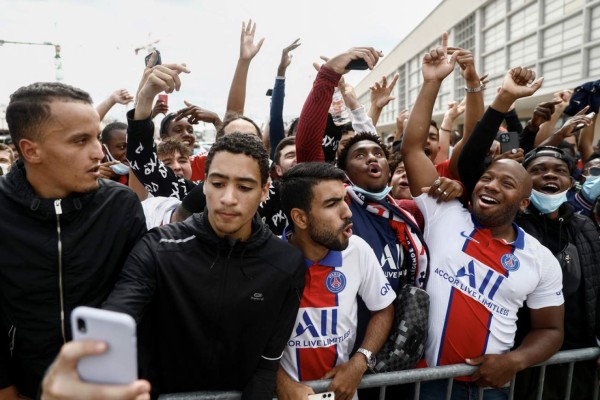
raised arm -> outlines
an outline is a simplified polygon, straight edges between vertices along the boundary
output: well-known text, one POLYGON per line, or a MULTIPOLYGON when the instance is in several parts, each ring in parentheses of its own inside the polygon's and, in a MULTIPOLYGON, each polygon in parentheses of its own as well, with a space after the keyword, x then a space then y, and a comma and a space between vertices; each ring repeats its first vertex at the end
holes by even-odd
POLYGON ((247 77, 251 61, 259 51, 264 41, 264 37, 257 42, 259 43, 254 43, 254 38, 256 27, 256 23, 253 24, 251 18, 247 25, 242 21, 242 27, 240 43, 240 54, 230 89, 227 105, 226 115, 233 113, 244 115, 247 77))
POLYGON ((535 147, 539 146, 540 144, 551 136, 558 121, 562 115, 564 110, 568 105, 572 94, 572 90, 564 90, 554 94, 554 100, 558 100, 555 105, 554 111, 551 116, 550 120, 544 123, 539 126, 539 130, 536 136, 535 141, 535 147))
POLYGON ((594 151, 593 146, 593 142, 596 122, 597 118, 597 114, 593 114, 595 115, 591 118, 591 124, 584 127, 579 135, 578 147, 584 164, 594 151))
POLYGON ((283 49, 281 59, 279 64, 271 98, 269 125, 269 133, 270 155, 271 159, 274 159, 275 150, 280 141, 284 138, 284 132, 283 111, 285 92, 285 76, 287 68, 291 63, 292 59, 292 55, 290 52, 300 46, 299 39, 296 39, 292 44, 283 49))
POLYGON ((130 162, 131 169, 139 180, 150 193, 156 196, 172 196, 181 199, 186 195, 187 189, 185 181, 179 178, 158 159, 153 136, 154 132, 154 125, 152 121, 152 105, 155 96, 163 90, 169 93, 180 88, 181 82, 178 75, 182 72, 190 72, 184 64, 166 64, 153 67, 145 76, 138 95, 136 108, 128 112, 128 132, 127 157, 130 162))
MULTIPOLYGON (((568 119, 561 128, 557 130, 549 137, 540 144, 540 146, 553 146, 558 147, 562 141, 572 137, 576 131, 576 129, 579 125, 583 125, 583 129, 589 129, 593 122, 592 118, 588 118, 586 115, 589 107, 587 106, 574 116, 568 119)), ((583 157, 584 153, 582 151, 582 159, 585 160, 583 157)))
POLYGON ((405 130, 401 151, 408 179, 411 194, 416 197, 422 193, 422 188, 431 186, 438 177, 437 171, 425 152, 425 148, 434 104, 443 80, 453 71, 459 53, 455 52, 449 56, 447 44, 448 35, 445 31, 442 36, 442 46, 432 50, 424 56, 422 64, 423 84, 410 114, 405 130))
POLYGON ((484 85, 481 81, 475 67, 473 54, 469 51, 461 49, 453 48, 453 50, 458 52, 457 61, 460 67, 461 73, 465 80, 466 96, 463 136, 454 148, 450 160, 449 169, 452 176, 458 177, 458 168, 457 163, 464 144, 471 134, 477 123, 482 116, 484 111, 483 93, 484 85))
POLYGON ((371 103, 370 108, 367 114, 371 119, 374 126, 376 126, 381 113, 384 107, 391 101, 395 100, 396 96, 391 96, 391 93, 395 87, 396 83, 399 78, 399 73, 396 73, 393 77, 391 82, 388 85, 386 76, 383 76, 381 83, 377 82, 370 87, 370 91, 371 103))
POLYGON ((476 126, 470 137, 464 144, 463 152, 457 161, 458 171, 461 180, 465 187, 465 192, 469 195, 485 168, 484 161, 486 155, 510 106, 519 98, 530 96, 541 87, 543 77, 535 81, 535 73, 529 69, 518 67, 508 71, 504 78, 501 89, 476 126))
POLYGON ((324 154, 322 148, 322 142, 327 120, 327 115, 334 90, 343 74, 349 72, 345 68, 350 61, 358 59, 364 59, 370 69, 374 67, 382 54, 374 49, 367 47, 357 47, 328 60, 319 70, 312 89, 305 102, 299 119, 296 140, 297 162, 318 161, 324 161, 324 154))
POLYGON ((97 105, 96 109, 100 117, 101 122, 102 121, 111 108, 117 103, 125 105, 133 101, 133 98, 126 89, 119 89, 114 92, 106 99, 97 105))
POLYGON ((458 117, 464 113, 466 102, 466 97, 459 103, 455 101, 448 103, 448 108, 444 115, 443 120, 439 128, 439 141, 440 149, 434 162, 436 164, 443 162, 450 157, 450 136, 455 122, 458 117))

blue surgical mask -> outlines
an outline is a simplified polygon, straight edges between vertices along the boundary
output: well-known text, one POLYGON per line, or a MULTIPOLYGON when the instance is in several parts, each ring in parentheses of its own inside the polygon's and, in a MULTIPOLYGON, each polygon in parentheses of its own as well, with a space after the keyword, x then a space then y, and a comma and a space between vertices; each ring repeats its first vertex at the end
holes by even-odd
POLYGON ((562 204, 567 201, 567 190, 559 193, 553 194, 548 194, 539 192, 533 189, 531 194, 530 199, 533 204, 541 213, 546 214, 556 211, 560 206, 562 204))
POLYGON ((129 172, 130 168, 129 166, 122 163, 118 163, 120 164, 111 165, 110 168, 118 175, 127 175, 129 172))
POLYGON ((379 200, 383 200, 388 195, 392 188, 388 186, 387 186, 382 190, 380 192, 374 193, 365 190, 357 186, 353 186, 353 190, 356 192, 360 193, 373 199, 379 200))
POLYGON ((595 176, 589 175, 586 179, 581 190, 586 199, 591 203, 594 203, 596 199, 600 194, 600 176, 595 176))

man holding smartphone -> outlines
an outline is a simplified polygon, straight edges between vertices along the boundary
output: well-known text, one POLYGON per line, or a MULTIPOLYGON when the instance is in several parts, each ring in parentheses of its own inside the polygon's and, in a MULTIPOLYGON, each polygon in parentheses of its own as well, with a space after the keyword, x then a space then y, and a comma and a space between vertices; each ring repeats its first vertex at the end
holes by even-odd
POLYGON ((69 317, 73 308, 80 305, 98 307, 112 289, 127 255, 146 230, 142 209, 133 192, 125 186, 99 178, 99 167, 104 155, 98 138, 100 119, 88 93, 76 88, 59 83, 36 83, 13 92, 6 113, 10 133, 20 155, 10 172, 0 180, 0 261, 0 329, 3 333, 0 345, 0 399, 13 399, 20 395, 35 398, 44 373, 65 342, 71 339, 69 317))

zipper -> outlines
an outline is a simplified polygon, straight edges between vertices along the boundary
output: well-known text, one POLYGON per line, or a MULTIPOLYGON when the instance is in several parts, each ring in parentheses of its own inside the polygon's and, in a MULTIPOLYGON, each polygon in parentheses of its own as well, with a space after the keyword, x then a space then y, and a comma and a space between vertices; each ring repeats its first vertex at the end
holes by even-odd
POLYGON ((61 199, 54 200, 54 204, 56 215, 58 243, 57 241, 58 251, 58 280, 60 303, 60 309, 61 331, 63 343, 66 343, 64 308, 63 278, 62 251, 61 231, 60 218, 61 213, 62 215, 61 199))
POLYGON ((12 325, 8 332, 9 340, 10 340, 9 349, 11 357, 12 359, 13 354, 15 341, 16 331, 16 327, 13 325, 12 325))

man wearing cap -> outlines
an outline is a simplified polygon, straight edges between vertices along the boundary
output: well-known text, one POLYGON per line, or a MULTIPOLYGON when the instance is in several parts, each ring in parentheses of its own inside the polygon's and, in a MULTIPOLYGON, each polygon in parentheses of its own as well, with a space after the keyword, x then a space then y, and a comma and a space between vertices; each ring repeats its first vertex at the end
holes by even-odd
MULTIPOLYGON (((567 193, 574 182, 571 176, 575 161, 560 148, 549 146, 542 146, 528 152, 522 164, 532 178, 533 186, 530 205, 517 219, 518 224, 527 232, 535 237, 555 255, 561 265, 563 273, 563 293, 565 300, 565 335, 561 350, 567 350, 595 346, 600 329, 597 323, 597 305, 600 289, 600 240, 593 223, 590 219, 575 212, 575 208, 567 201, 567 193)), ((589 360, 575 364, 570 396, 577 399, 592 398, 595 381, 595 360, 589 360)), ((553 393, 565 398, 566 378, 568 371, 568 364, 547 366, 544 384, 544 393, 553 393)), ((517 377, 517 398, 522 399, 535 398, 538 371, 526 371, 517 377)), ((523 311, 519 315, 519 324, 517 339, 528 331, 529 326, 528 313, 523 311)))

